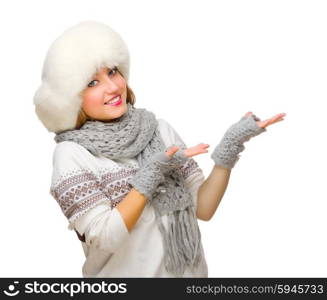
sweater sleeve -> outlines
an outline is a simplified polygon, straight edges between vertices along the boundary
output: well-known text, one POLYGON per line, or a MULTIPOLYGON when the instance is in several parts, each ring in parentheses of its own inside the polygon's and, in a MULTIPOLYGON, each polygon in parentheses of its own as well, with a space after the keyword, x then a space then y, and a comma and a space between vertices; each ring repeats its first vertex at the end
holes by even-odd
MULTIPOLYGON (((189 158, 185 163, 179 170, 183 177, 186 185, 189 189, 193 197, 195 207, 197 207, 197 196, 198 190, 201 185, 205 180, 205 178, 202 170, 197 163, 193 158, 189 158)), ((168 147, 172 145, 176 145, 183 149, 187 148, 187 146, 180 136, 172 126, 166 121, 162 119, 158 119, 159 127, 161 135, 165 143, 166 147, 168 147)))
POLYGON ((80 234, 84 232, 85 238, 85 243, 90 247, 94 247, 99 249, 103 251, 108 251, 109 253, 113 253, 117 251, 122 244, 129 235, 129 233, 122 217, 118 210, 115 208, 111 210, 109 204, 100 204, 88 212, 79 218, 75 223, 75 228, 80 234))
POLYGON ((94 156, 83 147, 73 142, 65 142, 57 143, 53 158, 53 171, 50 192, 52 196, 56 199, 63 213, 67 218, 69 222, 68 229, 77 231, 79 235, 85 237, 85 243, 89 246, 112 252, 116 251, 123 242, 128 237, 128 231, 122 218, 118 210, 110 205, 110 199, 106 194, 101 183, 94 160, 94 156))

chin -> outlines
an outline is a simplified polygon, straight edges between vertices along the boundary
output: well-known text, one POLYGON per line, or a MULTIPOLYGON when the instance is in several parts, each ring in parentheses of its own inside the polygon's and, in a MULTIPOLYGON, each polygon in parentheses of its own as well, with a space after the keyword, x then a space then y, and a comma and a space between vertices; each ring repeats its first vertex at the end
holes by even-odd
POLYGON ((110 119, 115 119, 120 117, 124 115, 127 111, 127 107, 126 103, 125 103, 120 106, 122 107, 119 107, 119 111, 117 111, 114 115, 113 113, 110 117, 110 119))

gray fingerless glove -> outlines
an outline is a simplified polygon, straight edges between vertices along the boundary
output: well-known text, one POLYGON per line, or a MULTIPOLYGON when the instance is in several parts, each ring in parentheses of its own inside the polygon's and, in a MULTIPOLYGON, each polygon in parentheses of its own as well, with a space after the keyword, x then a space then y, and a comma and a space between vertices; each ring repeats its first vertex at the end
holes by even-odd
POLYGON ((159 184, 165 181, 165 175, 174 169, 177 168, 186 162, 188 158, 184 153, 183 149, 179 149, 170 159, 165 152, 160 152, 153 155, 145 165, 138 170, 131 180, 130 183, 134 188, 147 197, 148 200, 152 200, 152 195, 156 190, 159 184))
POLYGON ((229 128, 220 142, 216 147, 213 152, 211 156, 215 163, 215 164, 225 168, 232 169, 240 158, 238 154, 245 149, 243 143, 247 141, 251 138, 260 134, 267 129, 259 127, 255 122, 261 120, 254 115, 252 115, 248 117, 243 117, 240 121, 234 124, 229 128))

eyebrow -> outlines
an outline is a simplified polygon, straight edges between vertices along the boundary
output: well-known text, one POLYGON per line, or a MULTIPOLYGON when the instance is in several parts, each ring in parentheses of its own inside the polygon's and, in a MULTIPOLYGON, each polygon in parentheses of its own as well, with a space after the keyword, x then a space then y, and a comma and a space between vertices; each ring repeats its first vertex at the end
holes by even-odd
MULTIPOLYGON (((112 70, 116 68, 117 68, 118 71, 118 69, 115 65, 113 68, 105 67, 109 70, 107 72, 112 70)), ((91 78, 93 79, 98 75, 96 74, 91 78)))

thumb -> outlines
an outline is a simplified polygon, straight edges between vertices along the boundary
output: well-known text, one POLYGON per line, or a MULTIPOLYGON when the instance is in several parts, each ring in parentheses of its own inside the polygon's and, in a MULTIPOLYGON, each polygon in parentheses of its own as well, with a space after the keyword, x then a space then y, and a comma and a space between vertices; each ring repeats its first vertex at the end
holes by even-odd
POLYGON ((168 156, 171 157, 179 150, 179 147, 177 146, 173 146, 169 148, 165 151, 168 156))

